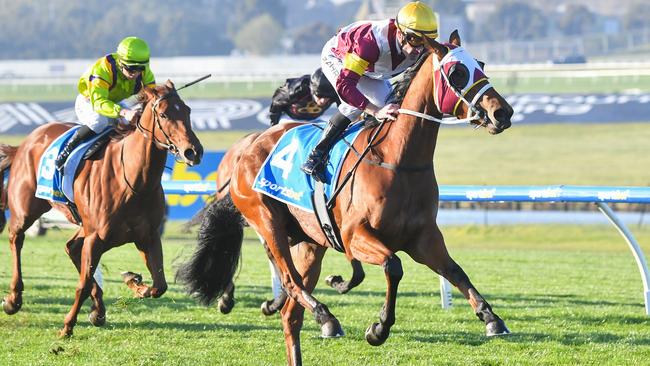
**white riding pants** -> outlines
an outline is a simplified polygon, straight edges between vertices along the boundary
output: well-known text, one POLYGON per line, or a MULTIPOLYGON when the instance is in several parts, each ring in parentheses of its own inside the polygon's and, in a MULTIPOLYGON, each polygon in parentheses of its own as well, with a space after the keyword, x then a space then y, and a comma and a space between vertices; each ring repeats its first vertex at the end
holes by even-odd
MULTIPOLYGON (((75 106, 75 112, 79 121, 79 123, 87 126, 94 132, 98 134, 105 130, 110 125, 115 125, 121 119, 110 118, 102 115, 94 111, 90 100, 80 94, 76 97, 75 106)), ((124 108, 130 108, 126 101, 122 101, 122 102, 117 103, 124 108)))

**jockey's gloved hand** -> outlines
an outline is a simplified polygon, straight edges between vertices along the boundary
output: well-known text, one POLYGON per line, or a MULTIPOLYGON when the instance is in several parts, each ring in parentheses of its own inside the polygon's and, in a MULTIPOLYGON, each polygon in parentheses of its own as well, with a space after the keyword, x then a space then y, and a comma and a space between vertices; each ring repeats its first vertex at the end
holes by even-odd
POLYGON ((399 107, 399 105, 390 103, 386 105, 380 109, 375 113, 374 112, 374 117, 379 120, 385 119, 394 120, 396 119, 398 113, 399 107))
POLYGON ((124 108, 120 110, 119 115, 127 122, 126 124, 133 121, 140 113, 140 111, 138 111, 124 108))

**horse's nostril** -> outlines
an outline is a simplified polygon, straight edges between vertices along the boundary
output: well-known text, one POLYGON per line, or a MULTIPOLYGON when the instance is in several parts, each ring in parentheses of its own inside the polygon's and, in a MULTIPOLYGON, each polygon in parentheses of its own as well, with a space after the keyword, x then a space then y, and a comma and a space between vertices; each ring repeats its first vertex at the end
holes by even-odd
POLYGON ((192 149, 186 149, 184 153, 184 156, 187 160, 192 161, 195 159, 196 154, 194 150, 192 149))
POLYGON ((503 108, 500 108, 495 111, 494 110, 493 116, 495 123, 496 127, 503 130, 509 128, 511 125, 510 116, 511 118, 512 113, 503 108))

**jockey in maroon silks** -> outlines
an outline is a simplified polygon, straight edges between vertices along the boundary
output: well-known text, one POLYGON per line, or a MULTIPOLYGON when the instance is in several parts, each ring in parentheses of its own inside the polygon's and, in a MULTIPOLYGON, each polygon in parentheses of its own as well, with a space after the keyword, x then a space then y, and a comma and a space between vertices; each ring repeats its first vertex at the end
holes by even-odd
POLYGON ((379 21, 360 21, 340 29, 338 33, 325 44, 321 56, 321 65, 323 72, 335 88, 342 102, 338 107, 338 111, 330 120, 321 140, 303 165, 302 170, 317 180, 324 181, 324 170, 329 150, 347 126, 364 112, 378 119, 395 119, 399 106, 395 104, 385 104, 391 91, 390 79, 400 74, 415 63, 424 50, 425 38, 436 38, 438 34, 436 14, 421 1, 407 3, 398 13, 396 18, 379 21))

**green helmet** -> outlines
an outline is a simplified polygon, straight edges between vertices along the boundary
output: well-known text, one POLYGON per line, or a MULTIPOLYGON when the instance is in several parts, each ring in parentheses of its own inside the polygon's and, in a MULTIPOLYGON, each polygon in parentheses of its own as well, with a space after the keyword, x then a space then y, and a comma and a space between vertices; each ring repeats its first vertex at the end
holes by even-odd
POLYGON ((123 39, 119 44, 117 50, 117 54, 122 64, 127 65, 145 65, 149 63, 150 53, 149 47, 145 41, 140 38, 131 36, 123 39))

